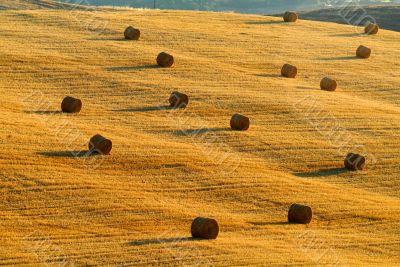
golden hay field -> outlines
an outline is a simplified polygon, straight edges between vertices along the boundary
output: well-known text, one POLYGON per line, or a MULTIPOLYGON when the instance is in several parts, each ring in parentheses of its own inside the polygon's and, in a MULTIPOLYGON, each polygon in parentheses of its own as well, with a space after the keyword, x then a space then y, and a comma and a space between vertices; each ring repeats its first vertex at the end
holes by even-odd
POLYGON ((122 9, 103 9, 96 12, 57 10, 6 10, 0 10, 0 87, 2 98, 0 105, 0 139, 2 151, 0 155, 0 265, 33 266, 131 266, 135 265, 244 266, 290 265, 333 266, 397 265, 400 261, 400 33, 382 30, 375 36, 359 35, 352 26, 302 20, 290 24, 282 23, 280 18, 219 13, 122 9), (221 231, 216 241, 190 239, 190 224, 197 215, 218 219, 221 231), (84 156, 89 138, 98 132, 114 141, 111 156, 84 156), (308 225, 287 224, 287 210, 292 203, 302 203, 313 207, 313 221, 308 225), (349 152, 363 153, 367 158, 367 168, 359 172, 343 171, 343 158, 349 152), (190 98, 188 109, 170 111, 165 106, 172 91, 186 92, 190 98), (70 115, 60 113, 60 102, 67 94, 83 100, 82 113, 70 115), (235 112, 250 116, 251 126, 247 132, 230 131, 229 119, 235 112), (173 68, 166 69, 154 67, 156 55, 162 51, 172 53, 177 61, 173 68), (338 91, 328 92, 319 90, 319 81, 326 75, 338 80, 338 91), (300 69, 296 80, 280 77, 280 68, 285 63, 292 63, 300 69), (130 24, 142 30, 141 41, 123 41, 123 31, 130 24), (374 54, 367 60, 354 58, 355 49, 361 44, 371 47, 374 54), (94 22, 106 27, 100 32, 93 29, 94 22))

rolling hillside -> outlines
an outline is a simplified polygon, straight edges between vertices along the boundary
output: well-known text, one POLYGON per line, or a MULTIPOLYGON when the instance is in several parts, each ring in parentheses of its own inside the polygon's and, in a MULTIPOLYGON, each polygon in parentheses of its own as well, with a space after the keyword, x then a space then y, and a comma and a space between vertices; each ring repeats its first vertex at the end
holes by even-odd
POLYGON ((1 0, 0 5, 0 10, 25 10, 48 9, 65 9, 69 10, 74 9, 80 9, 80 10, 84 9, 86 10, 90 8, 78 5, 78 3, 84 3, 86 2, 72 1, 66 1, 63 3, 57 1, 47 0, 1 0))
POLYGON ((382 28, 395 31, 400 31, 400 5, 390 5, 386 6, 373 6, 363 7, 363 10, 354 11, 357 9, 350 8, 352 7, 343 10, 336 8, 324 9, 306 12, 301 13, 301 17, 304 19, 321 21, 334 22, 345 24, 349 24, 348 23, 345 18, 347 18, 351 21, 357 21, 361 14, 365 14, 367 16, 372 16, 380 26, 382 28), (353 15, 356 18, 351 19, 353 15), (343 16, 339 15, 343 13, 343 16))
POLYGON ((398 217, 400 209, 400 33, 382 30, 375 36, 357 35, 352 26, 301 20, 292 24, 281 23, 281 18, 220 13, 121 9, 87 11, 54 9, 42 10, 10 10, 0 10, 0 140, 2 151, 0 155, 0 264, 20 266, 175 266, 264 266, 269 265, 354 266, 377 265, 394 266, 400 262, 400 225, 398 217), (196 216, 209 216, 218 220, 221 231, 218 239, 210 241, 190 239, 190 224, 196 216), (302 203, 313 207, 313 221, 308 225, 287 224, 287 210, 292 203, 302 203), (88 140, 98 132, 114 141, 110 156, 86 156, 88 140), (349 172, 342 169, 344 156, 351 151, 365 154, 369 165, 362 172, 349 172), (83 109, 78 115, 60 114, 60 102, 67 94, 83 100, 83 109), (189 107, 183 110, 171 110, 166 106, 171 91, 186 92, 190 98, 189 107), (230 131, 228 122, 234 112, 250 116, 251 126, 247 132, 230 131), (177 61, 173 68, 163 69, 155 66, 155 58, 160 51, 172 53, 177 61), (285 62, 298 66, 300 72, 295 80, 280 77, 280 68, 285 62), (138 27, 143 32, 140 41, 124 41, 122 33, 127 25, 138 27), (335 92, 320 91, 319 82, 325 75, 335 78, 340 86, 335 92), (355 49, 362 43, 374 50, 370 59, 362 60, 354 57, 355 49))

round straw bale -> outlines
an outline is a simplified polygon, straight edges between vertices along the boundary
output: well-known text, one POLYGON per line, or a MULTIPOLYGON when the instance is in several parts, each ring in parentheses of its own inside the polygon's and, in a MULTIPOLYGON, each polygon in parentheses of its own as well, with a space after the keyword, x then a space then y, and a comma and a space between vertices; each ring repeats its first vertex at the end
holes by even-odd
POLYGON ((236 130, 240 130, 244 131, 248 129, 250 125, 250 121, 249 118, 240 114, 234 114, 231 119, 230 121, 230 125, 232 129, 236 130))
POLYGON ((349 153, 346 157, 344 161, 344 164, 347 169, 354 171, 358 170, 362 170, 365 166, 366 161, 365 157, 362 156, 358 154, 353 153, 349 153))
POLYGON ((303 205, 299 204, 292 204, 290 207, 288 214, 288 221, 291 223, 295 223, 308 224, 311 222, 312 218, 312 209, 308 206, 303 205))
POLYGON ((158 55, 157 60, 157 64, 162 67, 171 67, 174 63, 174 57, 168 53, 162 52, 158 55))
POLYGON ((283 18, 285 22, 296 22, 298 18, 298 14, 296 12, 288 11, 284 14, 283 18))
POLYGON ((186 107, 188 104, 189 100, 187 95, 182 93, 177 92, 175 91, 170 95, 169 102, 171 107, 178 108, 186 108, 186 107))
POLYGON ((361 45, 360 45, 357 50, 356 52, 356 56, 360 58, 369 58, 371 54, 371 49, 365 46, 361 45))
POLYGON ((61 104, 61 108, 63 112, 70 113, 76 113, 80 112, 81 108, 82 108, 82 104, 81 100, 73 97, 68 96, 64 98, 61 104))
POLYGON ((294 66, 289 64, 284 64, 281 70, 281 75, 288 78, 295 78, 297 74, 297 67, 294 66))
POLYGON ((322 90, 331 91, 335 91, 337 87, 337 82, 334 80, 328 77, 324 77, 321 81, 320 83, 320 87, 322 90))
POLYGON ((89 150, 94 151, 100 154, 108 155, 110 152, 112 148, 112 144, 111 140, 107 139, 104 137, 98 134, 96 134, 90 139, 89 146, 89 150))
POLYGON ((217 221, 211 218, 197 217, 192 223, 191 227, 191 231, 192 237, 196 238, 211 239, 216 239, 218 235, 219 231, 219 227, 217 221))
POLYGON ((366 34, 373 35, 377 34, 379 30, 379 26, 378 25, 373 23, 368 23, 370 24, 366 25, 365 30, 364 30, 366 34))
POLYGON ((136 29, 131 26, 128 26, 124 32, 124 35, 125 39, 132 40, 139 40, 141 33, 139 29, 136 29))

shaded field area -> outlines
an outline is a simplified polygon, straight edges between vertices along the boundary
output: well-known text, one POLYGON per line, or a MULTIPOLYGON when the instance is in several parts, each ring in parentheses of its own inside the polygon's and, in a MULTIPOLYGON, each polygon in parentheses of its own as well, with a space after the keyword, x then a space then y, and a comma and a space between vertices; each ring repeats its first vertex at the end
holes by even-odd
POLYGON ((367 17, 371 16, 378 23, 380 27, 384 29, 396 31, 400 31, 400 5, 389 5, 387 6, 377 6, 357 7, 351 6, 344 8, 336 8, 324 9, 306 12, 301 13, 301 18, 309 20, 319 21, 334 22, 344 24, 348 24, 348 20, 353 24, 358 24, 359 23, 358 19, 361 17, 367 17))
POLYGON ((400 224, 398 218, 400 204, 400 33, 382 29, 376 36, 357 35, 352 26, 302 20, 288 25, 275 17, 204 12, 114 9, 94 11, 50 10, 0 10, 0 143, 3 152, 0 157, 0 265, 16 266, 63 265, 68 266, 196 265, 234 266, 297 265, 396 265, 400 260, 400 224), (190 224, 196 216, 214 217, 221 225, 218 239, 210 241, 190 238, 190 224), (313 207, 314 217, 310 225, 287 224, 287 214, 291 203, 301 203, 313 207), (98 133, 114 141, 110 156, 87 155, 89 138, 98 133), (343 170, 343 159, 348 152, 363 153, 367 158, 367 168, 360 173, 343 170), (66 114, 59 112, 62 99, 68 95, 82 99, 83 107, 79 114, 66 114), (244 132, 232 131, 228 125, 233 113, 242 113, 251 119, 250 129, 244 132), (189 94, 190 102, 186 109, 168 108, 168 97, 174 90, 189 94), (171 68, 157 68, 155 60, 161 50, 175 55, 175 65, 171 68), (319 82, 325 75, 337 79, 338 89, 334 92, 320 91, 319 82), (139 28, 143 33, 139 41, 123 41, 123 31, 129 25, 139 28), (297 66, 299 71, 295 79, 282 78, 279 71, 285 62, 297 66), (353 58, 359 44, 370 47, 374 53, 367 61, 353 58))

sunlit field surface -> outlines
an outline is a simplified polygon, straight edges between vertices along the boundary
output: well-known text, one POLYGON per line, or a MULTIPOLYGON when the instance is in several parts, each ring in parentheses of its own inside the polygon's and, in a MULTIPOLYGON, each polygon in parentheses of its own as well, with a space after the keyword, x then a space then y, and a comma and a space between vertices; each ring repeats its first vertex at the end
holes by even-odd
POLYGON ((283 23, 281 18, 239 14, 125 9, 65 10, 54 10, 0 10, 0 144, 0 264, 22 266, 75 266, 192 265, 196 266, 287 265, 377 265, 394 266, 400 262, 400 33, 382 30, 375 36, 360 35, 363 29, 345 25, 300 20, 295 23, 283 23), (190 239, 190 224, 196 216, 213 217, 220 223, 220 234, 216 240, 190 239), (287 212, 292 202, 311 206, 315 215, 309 225, 287 224, 287 212), (87 156, 87 142, 97 132, 114 141, 110 156, 87 156), (343 170, 343 161, 348 152, 362 153, 367 159, 366 170, 354 172, 343 170), (83 103, 82 111, 75 115, 60 113, 61 100, 68 95, 80 98, 83 103), (174 90, 189 94, 190 101, 187 109, 168 109, 168 97, 174 90), (250 130, 243 132, 230 130, 229 121, 233 113, 241 113, 251 118, 250 130), (155 59, 162 50, 176 56, 173 68, 157 68, 155 59), (320 91, 319 82, 325 75, 336 79, 339 88, 334 92, 320 91), (129 25, 139 28, 142 33, 140 41, 124 41, 122 32, 129 25), (280 77, 280 69, 285 62, 296 65, 300 71, 295 79, 280 77), (374 51, 369 59, 357 59, 354 52, 361 43, 374 51))

